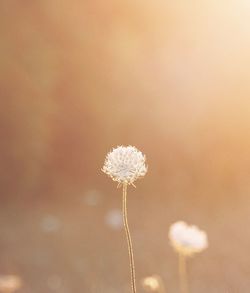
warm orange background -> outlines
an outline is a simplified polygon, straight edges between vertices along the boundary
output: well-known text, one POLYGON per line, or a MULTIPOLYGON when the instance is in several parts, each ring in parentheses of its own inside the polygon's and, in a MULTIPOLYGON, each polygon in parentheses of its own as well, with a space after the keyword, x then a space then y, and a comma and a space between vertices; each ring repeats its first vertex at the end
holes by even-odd
POLYGON ((100 171, 106 154, 114 145, 133 144, 147 155, 149 171, 146 177, 137 184, 137 189, 129 189, 129 221, 134 244, 139 293, 144 291, 139 286, 140 279, 151 274, 161 275, 169 292, 178 292, 177 260, 167 238, 169 225, 180 219, 196 224, 208 232, 210 246, 208 250, 190 261, 189 269, 191 292, 232 292, 248 293, 250 286, 250 199, 250 5, 248 0, 214 1, 161 1, 95 1, 1 0, 0 5, 0 179, 1 202, 0 209, 0 274, 13 273, 21 276, 24 282, 23 293, 45 293, 50 292, 71 293, 129 293, 129 278, 128 261, 124 231, 119 229, 114 230, 106 224, 108 212, 121 208, 121 190, 100 171))

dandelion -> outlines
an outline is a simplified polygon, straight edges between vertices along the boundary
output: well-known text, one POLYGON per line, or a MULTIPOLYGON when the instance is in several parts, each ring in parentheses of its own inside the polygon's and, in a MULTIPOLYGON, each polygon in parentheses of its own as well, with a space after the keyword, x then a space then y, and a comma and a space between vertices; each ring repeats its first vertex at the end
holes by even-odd
POLYGON ((131 278, 131 282, 132 292, 136 293, 136 288, 135 269, 133 253, 132 242, 129 229, 127 215, 127 188, 129 184, 135 186, 134 183, 137 179, 142 178, 146 174, 147 170, 147 166, 145 165, 146 157, 138 150, 132 146, 119 146, 107 154, 102 171, 112 178, 112 180, 118 182, 118 188, 122 185, 123 189, 123 220, 128 246, 129 257, 131 278))
POLYGON ((160 276, 156 275, 152 275, 154 276, 145 277, 147 278, 142 279, 141 283, 144 290, 148 292, 152 292, 165 293, 165 291, 164 287, 163 282, 160 276))
POLYGON ((145 164, 146 157, 138 150, 132 146, 123 147, 125 146, 119 146, 108 153, 102 171, 111 177, 113 180, 118 182, 118 186, 122 185, 130 185, 130 184, 134 185, 134 182, 145 175, 147 171, 147 168, 145 164))
POLYGON ((189 226, 184 222, 180 221, 171 225, 169 232, 169 237, 171 244, 179 256, 179 268, 180 284, 180 288, 182 293, 188 293, 188 285, 187 278, 186 261, 187 257, 190 257, 197 253, 201 252, 207 248, 208 246, 207 234, 195 226, 189 226))
POLYGON ((17 276, 13 275, 1 275, 0 278, 0 292, 6 293, 10 293, 14 292, 20 288, 22 284, 22 283, 21 279, 17 276))

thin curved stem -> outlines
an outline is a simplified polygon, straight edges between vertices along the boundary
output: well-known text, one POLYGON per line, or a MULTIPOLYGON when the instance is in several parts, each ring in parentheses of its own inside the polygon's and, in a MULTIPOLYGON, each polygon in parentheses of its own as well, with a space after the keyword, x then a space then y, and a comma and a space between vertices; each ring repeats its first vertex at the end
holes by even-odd
POLYGON ((161 277, 159 275, 158 277, 159 287, 158 292, 161 293, 165 293, 166 291, 165 292, 165 287, 161 277))
POLYGON ((127 195, 127 184, 123 184, 123 221, 126 234, 126 237, 128 246, 129 258, 130 268, 131 280, 131 284, 132 292, 135 293, 136 293, 136 284, 135 269, 133 253, 132 242, 129 229, 127 217, 127 201, 126 203, 127 195))
POLYGON ((186 261, 186 256, 181 253, 179 253, 179 268, 180 286, 180 292, 183 293, 189 293, 188 284, 187 272, 186 261))

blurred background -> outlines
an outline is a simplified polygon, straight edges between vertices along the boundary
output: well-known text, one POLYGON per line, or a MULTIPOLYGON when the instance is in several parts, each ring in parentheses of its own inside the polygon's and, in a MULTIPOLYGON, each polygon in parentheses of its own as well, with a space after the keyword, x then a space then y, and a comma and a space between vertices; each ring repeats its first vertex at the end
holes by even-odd
POLYGON ((46 293, 50 292, 71 293, 127 293, 130 289, 127 246, 121 220, 121 191, 101 170, 106 154, 113 146, 132 144, 146 154, 149 170, 145 178, 137 183, 137 188, 129 188, 128 200, 129 220, 134 248, 139 293, 144 292, 140 285, 140 279, 156 273, 162 277, 168 292, 178 292, 178 273, 176 256, 169 244, 168 227, 177 220, 184 220, 207 231, 210 245, 206 251, 188 262, 191 293, 212 292, 248 293, 250 286, 250 230, 248 226, 250 222, 250 98, 250 4, 248 0, 211 1, 139 1, 96 1, 0 0, 0 126, 0 274, 14 274, 20 276, 24 286, 17 292, 28 293, 46 293))

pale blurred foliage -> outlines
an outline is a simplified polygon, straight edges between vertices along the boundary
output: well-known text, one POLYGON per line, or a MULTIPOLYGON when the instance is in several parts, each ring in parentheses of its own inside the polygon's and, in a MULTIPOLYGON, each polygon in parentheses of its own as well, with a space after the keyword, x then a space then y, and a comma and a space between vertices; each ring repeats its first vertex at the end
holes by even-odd
POLYGON ((207 231, 211 242, 211 248, 190 265, 192 292, 224 292, 228 289, 244 293, 250 290, 250 267, 247 258, 250 242, 250 235, 245 227, 250 219, 249 183, 250 145, 250 52, 250 6, 248 0, 196 1, 131 1, 95 1, 1 0, 0 5, 0 167, 1 210, 0 243, 3 251, 0 257, 0 272, 21 273, 26 281, 23 292, 48 293, 47 281, 58 275, 60 292, 125 292, 129 288, 127 272, 127 256, 123 233, 118 229, 109 229, 105 222, 108 211, 120 209, 120 196, 100 170, 106 153, 112 146, 133 144, 147 155, 149 171, 146 179, 139 183, 137 192, 129 191, 130 219, 135 251, 138 279, 153 272, 161 275, 171 292, 177 289, 176 260, 168 244, 167 231, 169 224, 180 219, 199 224, 207 231), (96 204, 89 204, 89 199, 84 197, 89 190, 101 190, 102 200, 96 204), (54 223, 60 218, 60 225, 54 223))

